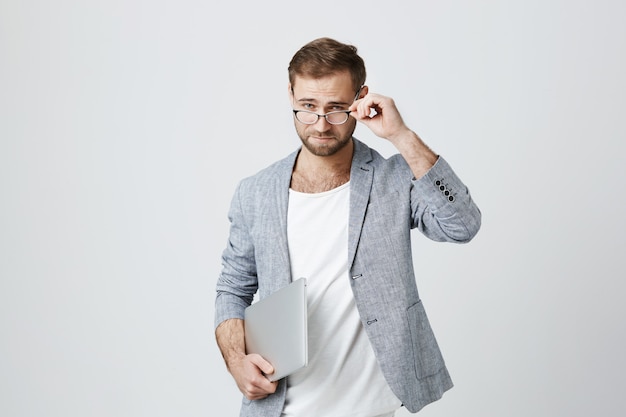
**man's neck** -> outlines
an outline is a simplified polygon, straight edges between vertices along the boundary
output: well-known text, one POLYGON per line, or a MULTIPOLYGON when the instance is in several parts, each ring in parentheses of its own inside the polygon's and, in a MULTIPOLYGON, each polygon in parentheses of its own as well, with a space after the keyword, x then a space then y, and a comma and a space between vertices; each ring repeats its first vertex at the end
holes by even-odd
POLYGON ((317 156, 310 153, 303 147, 298 156, 292 173, 291 188, 296 191, 307 193, 318 193, 330 190, 342 185, 350 180, 350 173, 353 149, 353 144, 343 149, 335 155, 327 156, 317 156))

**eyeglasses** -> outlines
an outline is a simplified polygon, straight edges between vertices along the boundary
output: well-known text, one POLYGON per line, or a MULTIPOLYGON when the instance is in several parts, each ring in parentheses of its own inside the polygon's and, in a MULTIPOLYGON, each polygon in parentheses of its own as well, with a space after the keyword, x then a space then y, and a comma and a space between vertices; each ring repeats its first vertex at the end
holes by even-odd
MULTIPOLYGON (((329 112, 325 114, 318 114, 310 111, 304 110, 293 110, 294 115, 298 121, 304 124, 310 125, 314 124, 318 121, 320 117, 324 117, 329 124, 336 125, 340 125, 345 123, 348 121, 351 111, 339 111, 329 112)), ((362 85, 358 90, 353 100, 354 102, 358 99, 363 87, 362 85)), ((293 88, 292 91, 293 94, 293 88)))
POLYGON ((329 124, 336 125, 340 125, 346 123, 349 118, 350 111, 337 111, 331 112, 324 114, 318 114, 310 111, 302 110, 293 110, 294 115, 298 121, 304 124, 310 125, 314 124, 318 121, 320 117, 324 117, 329 124))

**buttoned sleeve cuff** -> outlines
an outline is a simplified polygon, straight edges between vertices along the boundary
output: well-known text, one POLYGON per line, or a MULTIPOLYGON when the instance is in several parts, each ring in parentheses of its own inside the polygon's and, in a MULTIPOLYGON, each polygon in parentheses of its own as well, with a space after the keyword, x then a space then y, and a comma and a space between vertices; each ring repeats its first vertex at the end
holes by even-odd
POLYGON ((411 200, 415 202, 414 211, 419 212, 418 206, 422 206, 426 213, 422 220, 425 226, 429 226, 428 222, 437 225, 443 235, 432 237, 437 240, 447 240, 459 242, 469 242, 479 230, 481 223, 481 215, 480 211, 472 199, 469 190, 452 169, 445 159, 440 156, 436 162, 427 173, 420 178, 413 180, 413 188, 414 196, 411 200))
POLYGON ((420 178, 413 181, 415 186, 420 192, 420 194, 428 198, 430 202, 439 206, 446 203, 454 203, 456 199, 463 196, 459 196, 460 191, 466 190, 465 186, 457 176, 444 158, 440 156, 432 167, 420 178))

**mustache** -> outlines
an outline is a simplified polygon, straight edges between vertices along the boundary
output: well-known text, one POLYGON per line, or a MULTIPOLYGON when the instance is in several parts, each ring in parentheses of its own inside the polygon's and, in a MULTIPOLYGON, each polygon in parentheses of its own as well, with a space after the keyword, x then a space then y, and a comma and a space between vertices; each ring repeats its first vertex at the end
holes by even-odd
POLYGON ((326 137, 330 138, 334 138, 337 136, 333 134, 332 130, 320 131, 314 130, 316 131, 309 132, 309 136, 326 137))

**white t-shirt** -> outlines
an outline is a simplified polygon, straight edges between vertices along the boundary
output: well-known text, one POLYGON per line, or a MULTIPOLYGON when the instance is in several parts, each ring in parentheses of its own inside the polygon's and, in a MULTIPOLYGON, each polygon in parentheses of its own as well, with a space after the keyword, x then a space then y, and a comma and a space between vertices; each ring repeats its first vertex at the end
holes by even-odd
POLYGON ((366 334, 361 324, 350 285, 348 258, 348 228, 350 189, 348 183, 324 193, 308 194, 290 190, 288 214, 288 238, 292 277, 296 279, 302 277, 307 278, 308 334, 308 366, 287 378, 287 395, 282 417, 324 416, 329 417, 366 417, 391 416, 401 405, 400 400, 393 394, 381 372, 366 334))

